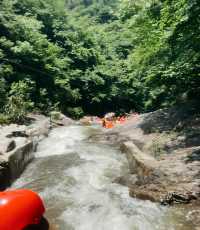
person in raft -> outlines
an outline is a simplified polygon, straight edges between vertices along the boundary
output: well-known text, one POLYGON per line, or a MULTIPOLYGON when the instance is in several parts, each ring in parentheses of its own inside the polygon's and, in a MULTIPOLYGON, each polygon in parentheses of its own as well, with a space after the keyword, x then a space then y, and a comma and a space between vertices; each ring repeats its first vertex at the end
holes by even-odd
POLYGON ((114 122, 111 120, 109 120, 105 118, 103 118, 102 121, 102 126, 107 129, 113 128, 114 126, 114 122))

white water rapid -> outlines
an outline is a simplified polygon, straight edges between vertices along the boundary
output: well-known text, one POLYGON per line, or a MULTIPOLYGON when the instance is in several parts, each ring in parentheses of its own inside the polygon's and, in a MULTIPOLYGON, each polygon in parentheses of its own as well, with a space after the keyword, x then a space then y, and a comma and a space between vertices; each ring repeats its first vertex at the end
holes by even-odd
POLYGON ((46 208, 46 218, 54 225, 55 229, 64 230, 192 230, 190 223, 185 217, 184 210, 180 209, 174 209, 163 207, 149 201, 143 201, 135 199, 129 197, 129 193, 127 187, 113 183, 114 179, 128 172, 128 165, 125 156, 115 147, 95 141, 88 138, 95 133, 100 133, 101 129, 96 127, 70 126, 66 127, 56 128, 50 133, 49 137, 45 139, 39 144, 35 159, 27 168, 21 177, 13 184, 12 188, 26 188, 31 189, 39 193, 44 200, 46 208))

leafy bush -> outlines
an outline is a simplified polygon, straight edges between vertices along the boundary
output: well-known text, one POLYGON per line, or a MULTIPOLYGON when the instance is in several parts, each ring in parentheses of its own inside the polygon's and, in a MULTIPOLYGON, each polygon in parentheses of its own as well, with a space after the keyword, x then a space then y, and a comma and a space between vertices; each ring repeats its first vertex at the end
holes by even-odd
POLYGON ((25 121, 25 118, 27 114, 29 104, 23 100, 24 99, 18 96, 10 96, 8 100, 8 102, 5 108, 5 113, 8 118, 11 122, 21 122, 25 121))
POLYGON ((11 122, 20 122, 24 121, 27 114, 27 113, 33 109, 33 104, 30 99, 32 89, 30 85, 31 85, 31 82, 27 81, 20 81, 16 83, 14 83, 11 85, 11 89, 9 93, 8 101, 5 107, 5 113, 11 122))
POLYGON ((68 114, 75 119, 77 119, 81 118, 84 114, 84 113, 81 107, 76 107, 74 108, 68 108, 68 114))
POLYGON ((3 112, 3 108, 6 102, 6 99, 7 95, 6 94, 5 83, 1 78, 0 80, 0 112, 3 112))
POLYGON ((3 125, 11 123, 10 122, 9 117, 7 115, 0 113, 0 125, 3 125))

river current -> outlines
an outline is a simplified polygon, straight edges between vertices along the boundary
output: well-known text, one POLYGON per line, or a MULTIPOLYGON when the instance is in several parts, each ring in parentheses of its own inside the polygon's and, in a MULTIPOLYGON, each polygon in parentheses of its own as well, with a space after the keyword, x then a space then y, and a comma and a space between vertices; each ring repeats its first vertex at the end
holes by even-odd
POLYGON ((40 142, 36 153, 36 157, 32 163, 28 166, 20 178, 13 184, 12 188, 27 188, 38 192, 45 202, 47 219, 54 225, 55 229, 62 230, 189 230, 193 229, 192 224, 187 218, 187 214, 185 210, 181 208, 174 208, 164 207, 149 201, 143 201, 129 197, 129 192, 127 187, 112 182, 115 178, 124 175, 128 172, 128 164, 125 155, 120 152, 118 148, 89 138, 93 135, 102 133, 101 128, 97 127, 75 126, 56 128, 50 132, 49 137, 40 142))

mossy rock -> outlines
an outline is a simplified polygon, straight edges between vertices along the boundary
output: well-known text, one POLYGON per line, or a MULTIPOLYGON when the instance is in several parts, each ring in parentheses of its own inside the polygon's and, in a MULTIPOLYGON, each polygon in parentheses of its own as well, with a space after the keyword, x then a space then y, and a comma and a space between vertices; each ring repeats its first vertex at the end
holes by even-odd
POLYGON ((51 120, 60 120, 61 118, 61 113, 57 111, 52 111, 50 114, 51 120))

